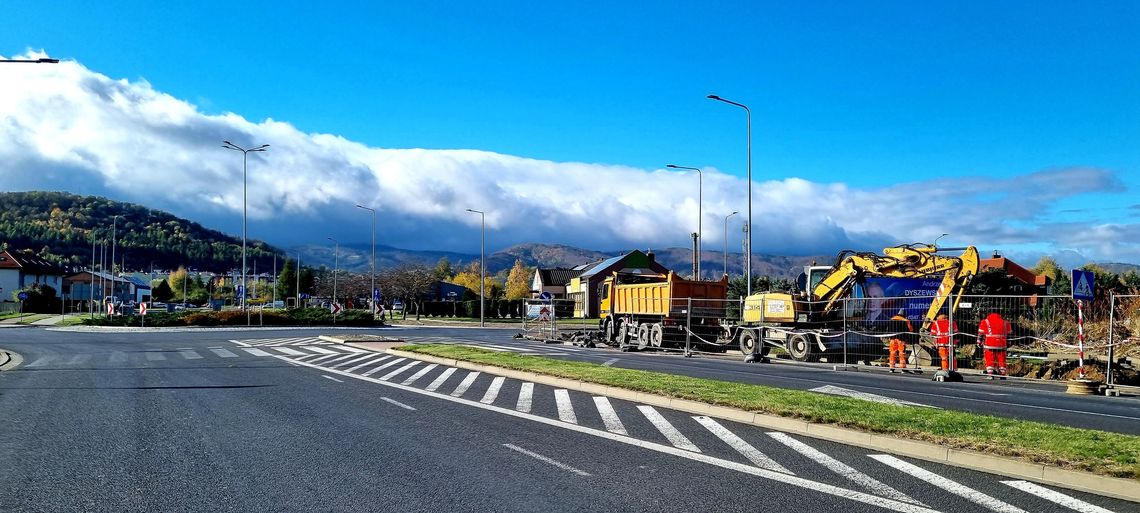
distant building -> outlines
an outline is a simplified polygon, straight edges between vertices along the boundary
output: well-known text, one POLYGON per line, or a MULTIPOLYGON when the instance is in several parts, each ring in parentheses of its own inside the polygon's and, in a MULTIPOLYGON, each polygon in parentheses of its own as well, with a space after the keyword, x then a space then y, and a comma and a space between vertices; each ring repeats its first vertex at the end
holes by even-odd
POLYGON ((653 252, 645 253, 637 250, 633 250, 627 254, 610 258, 593 264, 582 266, 581 274, 571 279, 567 287, 567 298, 575 301, 575 316, 593 317, 598 315, 600 306, 600 290, 602 282, 615 272, 626 274, 644 274, 648 275, 667 274, 671 270, 656 262, 653 252))
POLYGON ((1050 283, 1048 277, 1036 274, 1013 261, 995 253, 991 258, 981 259, 979 263, 979 273, 991 270, 999 270, 1024 286, 1025 295, 1047 294, 1050 283))
POLYGON ((0 252, 0 300, 7 301, 12 301, 12 293, 32 285, 47 285, 52 287, 58 295, 62 295, 64 269, 59 266, 41 258, 30 251, 17 251, 11 250, 0 252))
POLYGON ((582 274, 586 266, 581 266, 571 269, 561 268, 537 269, 532 280, 531 291, 534 296, 538 296, 544 292, 551 294, 554 298, 561 299, 565 298, 567 294, 567 287, 572 279, 577 277, 582 274))
MULTIPOLYGON (((106 297, 114 297, 117 302, 126 303, 142 301, 138 294, 140 283, 135 282, 131 277, 123 276, 114 276, 106 272, 84 270, 70 274, 63 279, 63 292, 61 296, 74 310, 76 305, 88 301, 94 301, 97 305, 102 304, 106 297)), ((149 301, 150 293, 150 284, 145 283, 145 296, 149 301)))
POLYGON ((443 281, 434 281, 422 298, 428 301, 462 301, 467 290, 466 287, 452 283, 443 281))

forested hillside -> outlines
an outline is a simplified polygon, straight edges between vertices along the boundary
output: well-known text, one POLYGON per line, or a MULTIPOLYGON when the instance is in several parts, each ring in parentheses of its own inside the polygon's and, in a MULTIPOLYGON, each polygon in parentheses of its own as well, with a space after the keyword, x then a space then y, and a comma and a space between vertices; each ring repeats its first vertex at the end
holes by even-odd
MULTIPOLYGON (((172 269, 182 265, 206 271, 224 272, 241 266, 241 240, 168 213, 133 204, 114 201, 102 197, 82 196, 59 192, 0 192, 0 243, 12 249, 32 249, 45 258, 65 266, 84 267, 90 264, 92 257, 92 243, 96 243, 95 259, 99 259, 100 245, 106 242, 109 261, 112 236, 112 219, 118 215, 116 234, 116 266, 125 260, 126 269, 172 269)), ((249 240, 247 250, 250 269, 255 259, 259 261, 258 269, 270 269, 276 249, 259 241, 249 240)))

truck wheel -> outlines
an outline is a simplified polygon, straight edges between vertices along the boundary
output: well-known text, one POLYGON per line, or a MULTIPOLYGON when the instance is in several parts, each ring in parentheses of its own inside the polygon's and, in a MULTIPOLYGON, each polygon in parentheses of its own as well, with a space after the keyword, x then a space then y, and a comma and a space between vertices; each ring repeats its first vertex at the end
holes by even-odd
POLYGON ((624 348, 629 344, 631 332, 630 327, 630 322, 624 319, 621 319, 616 337, 619 348, 624 348))
POLYGON ((745 329, 740 331, 739 340, 740 350, 745 355, 756 355, 765 356, 769 353, 770 347, 759 340, 756 332, 749 329, 745 329))
POLYGON ((792 359, 802 362, 810 361, 814 359, 815 355, 815 349, 814 344, 807 335, 798 334, 789 337, 786 344, 787 350, 792 359))
POLYGON ((615 324, 610 316, 602 321, 602 330, 606 343, 612 345, 617 338, 617 334, 615 328, 615 324))
POLYGON ((661 324, 655 323, 650 326, 650 330, 649 337, 650 343, 655 347, 661 347, 663 343, 663 328, 661 324))
POLYGON ((650 329, 648 324, 641 324, 638 329, 637 334, 638 345, 638 349, 641 350, 645 349, 650 343, 650 329))

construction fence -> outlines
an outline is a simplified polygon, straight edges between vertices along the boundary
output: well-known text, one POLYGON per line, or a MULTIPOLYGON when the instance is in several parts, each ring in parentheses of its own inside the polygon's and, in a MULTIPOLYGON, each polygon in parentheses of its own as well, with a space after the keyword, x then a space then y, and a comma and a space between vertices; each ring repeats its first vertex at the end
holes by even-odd
POLYGON ((955 299, 929 296, 850 298, 828 303, 793 300, 760 308, 749 302, 746 316, 744 300, 672 299, 670 305, 650 305, 653 311, 669 313, 655 316, 615 315, 607 329, 606 322, 571 317, 575 310, 573 300, 527 301, 524 330, 531 338, 558 339, 583 330, 598 330, 595 339, 625 350, 677 351, 689 355, 728 353, 785 358, 799 361, 854 365, 887 365, 889 341, 897 338, 905 343, 905 363, 908 369, 930 369, 942 366, 930 320, 939 313, 946 315, 953 358, 947 350, 947 364, 956 369, 985 369, 983 351, 979 342, 979 327, 987 316, 997 314, 1008 324, 1007 353, 1009 374, 1050 379, 1069 379, 1085 372, 1090 379, 1112 382, 1107 362, 1113 361, 1115 371, 1136 374, 1132 364, 1140 362, 1140 296, 1112 295, 1079 305, 1069 296, 961 296, 956 309, 949 307, 955 299), (930 311, 932 302, 942 305, 933 316, 930 311))

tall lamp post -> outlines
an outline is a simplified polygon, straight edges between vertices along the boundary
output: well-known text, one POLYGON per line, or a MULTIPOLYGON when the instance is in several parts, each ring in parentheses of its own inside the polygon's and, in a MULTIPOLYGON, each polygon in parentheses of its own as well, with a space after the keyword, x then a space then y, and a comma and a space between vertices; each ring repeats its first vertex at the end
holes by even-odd
POLYGON ((0 60, 0 63, 48 63, 52 64, 59 63, 59 59, 45 58, 39 58, 37 59, 4 59, 0 60))
POLYGON ((376 300, 377 300, 375 276, 376 266, 376 211, 372 208, 357 204, 356 207, 365 210, 370 211, 372 215, 372 250, 371 273, 371 302, 372 314, 375 321, 376 311, 376 300))
POLYGON ((714 94, 710 94, 706 98, 723 102, 744 109, 747 115, 747 166, 748 198, 747 223, 748 229, 746 255, 745 261, 746 273, 747 295, 751 295, 752 283, 752 213, 752 163, 751 140, 751 116, 750 109, 745 105, 740 103, 725 99, 714 94))
POLYGON ((725 216, 724 225, 724 275, 728 276, 727 266, 728 258, 728 253, 727 255, 728 247, 728 240, 727 235, 728 231, 727 227, 728 219, 732 216, 738 214, 738 211, 735 211, 730 214, 725 216))
POLYGON ((116 289, 114 264, 115 262, 116 237, 117 221, 123 215, 116 215, 112 217, 113 221, 112 249, 111 254, 111 288, 112 304, 114 304, 114 299, 116 295, 115 289, 116 289))
MULTIPOLYGON (((253 152, 263 152, 270 146, 266 144, 247 149, 238 146, 227 140, 223 140, 223 148, 243 152, 243 212, 242 235, 242 248, 241 285, 243 288, 241 308, 246 310, 246 299, 249 290, 245 290, 246 286, 246 255, 247 233, 248 175, 248 153, 253 152)), ((247 313, 247 326, 249 323, 249 318, 247 313)))
MULTIPOLYGON (((339 242, 335 239, 331 237, 327 237, 327 239, 334 242, 334 262, 333 285, 334 285, 333 292, 333 300, 334 310, 337 303, 337 276, 339 268, 339 242)), ((335 321, 335 314, 334 319, 335 321)))
POLYGON ((701 280, 701 262, 703 239, 703 174, 701 169, 694 167, 680 166, 669 164, 666 167, 674 169, 692 170, 698 172, 698 225, 696 251, 696 260, 695 279, 701 280))
POLYGON ((485 291, 485 258, 484 254, 485 248, 485 212, 468 208, 466 211, 479 214, 481 217, 481 239, 480 262, 480 326, 485 328, 484 315, 485 291))

